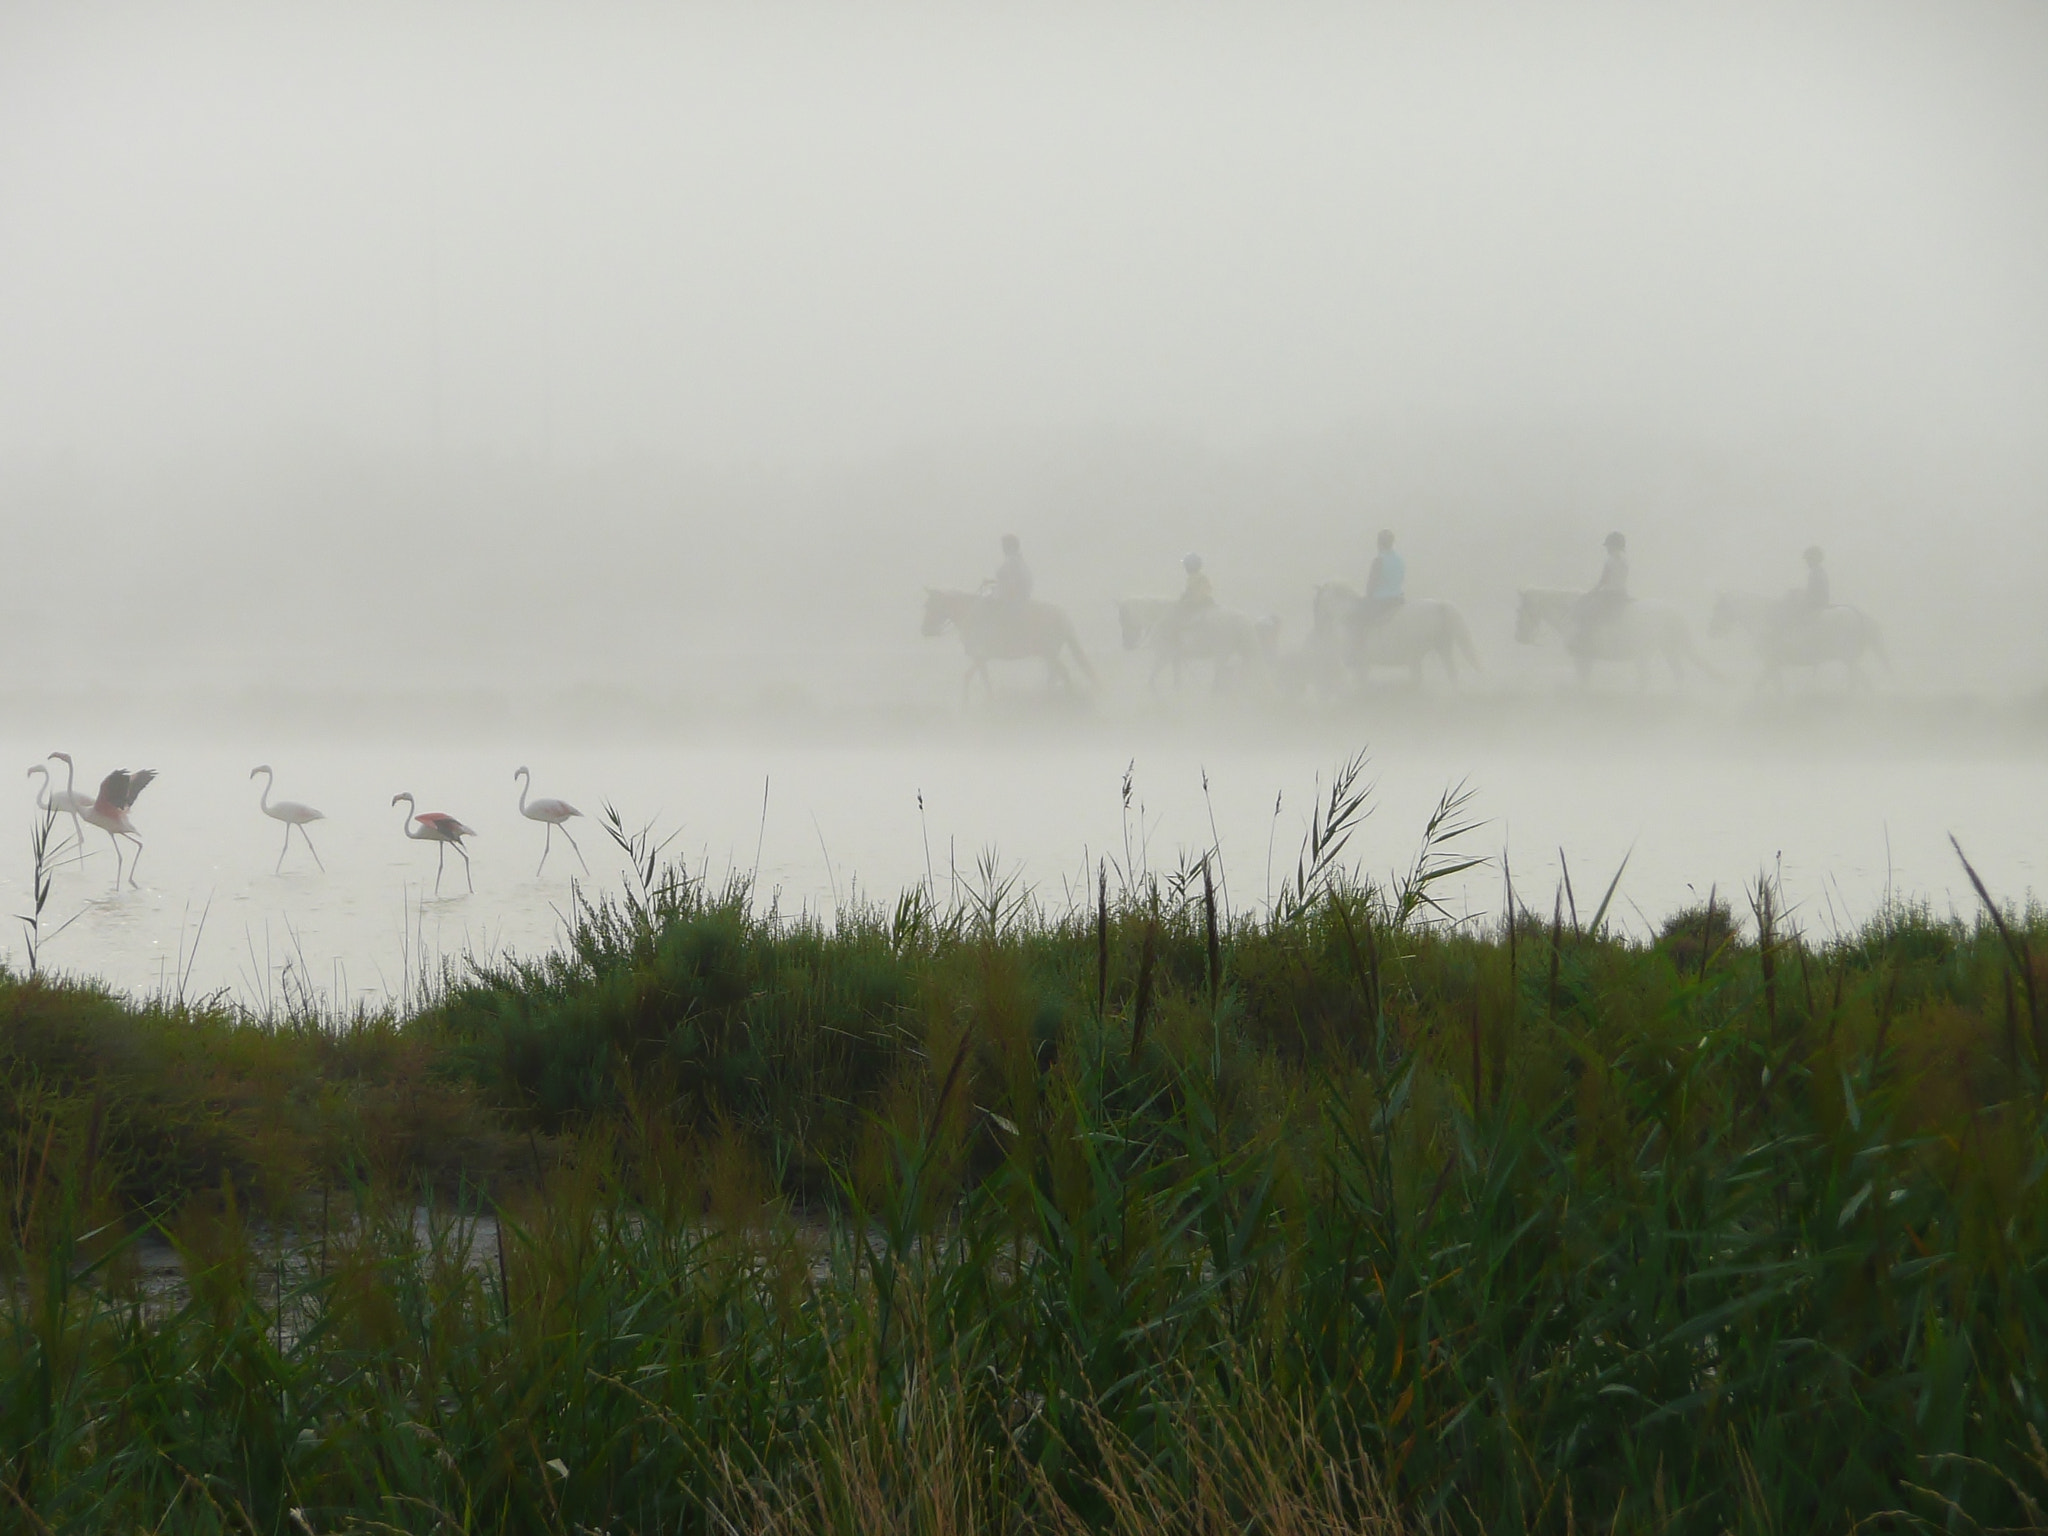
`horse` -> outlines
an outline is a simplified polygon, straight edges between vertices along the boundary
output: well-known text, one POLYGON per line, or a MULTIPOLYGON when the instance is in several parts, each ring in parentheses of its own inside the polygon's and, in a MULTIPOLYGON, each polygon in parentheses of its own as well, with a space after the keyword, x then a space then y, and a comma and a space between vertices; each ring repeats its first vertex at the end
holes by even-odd
POLYGON ((1155 688, 1162 673, 1170 668, 1176 688, 1181 684, 1184 664, 1204 660, 1214 663, 1214 685, 1220 690, 1238 671, 1261 671, 1269 659, 1277 631, 1277 621, 1259 620, 1234 609, 1207 608, 1179 620, 1180 603, 1169 598, 1124 598, 1117 605, 1124 650, 1131 651, 1150 646, 1155 658, 1147 684, 1155 688))
POLYGON ((1091 685, 1096 681, 1093 668, 1064 609, 1035 600, 1014 608, 982 593, 927 588, 921 633, 929 639, 952 627, 958 634, 971 662, 961 685, 963 705, 969 699, 973 680, 979 675, 987 696, 994 697, 988 662, 1039 659, 1046 663, 1049 682, 1073 690, 1075 681, 1062 658, 1070 650, 1079 670, 1091 685))
POLYGON ((1519 590, 1515 635, 1518 643, 1533 644, 1547 627, 1562 638, 1582 683, 1590 679, 1595 662, 1613 662, 1635 665, 1640 682, 1647 687, 1649 661, 1660 658, 1670 670, 1675 685, 1684 685, 1689 669, 1713 679, 1719 675, 1695 648, 1687 621, 1674 609, 1659 604, 1631 601, 1611 616, 1588 627, 1580 622, 1582 594, 1572 590, 1525 588, 1519 590))
POLYGON ((1338 668, 1349 668, 1363 680, 1376 667, 1407 667, 1419 686, 1426 660, 1436 657, 1450 682, 1458 682, 1460 656, 1476 671, 1484 669, 1461 611, 1448 602, 1434 599, 1406 599, 1375 622, 1366 623, 1364 598, 1354 589, 1344 583, 1326 582, 1315 587, 1312 610, 1310 650, 1323 659, 1326 673, 1332 660, 1338 668))
POLYGON ((1849 685, 1860 687, 1866 682, 1860 663, 1866 653, 1874 656, 1889 674, 1891 668, 1878 625, 1860 610, 1843 605, 1803 611, 1784 599, 1724 591, 1718 594, 1708 628, 1709 637, 1719 638, 1735 632, 1746 636, 1755 649, 1761 666, 1757 687, 1783 687, 1785 667, 1812 667, 1817 677, 1821 667, 1841 662, 1849 685))

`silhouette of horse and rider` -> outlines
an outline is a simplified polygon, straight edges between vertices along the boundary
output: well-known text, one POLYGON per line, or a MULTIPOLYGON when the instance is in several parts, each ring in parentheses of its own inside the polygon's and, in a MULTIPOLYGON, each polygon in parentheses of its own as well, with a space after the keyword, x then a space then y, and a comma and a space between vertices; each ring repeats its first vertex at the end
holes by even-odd
POLYGON ((1094 670, 1064 609, 1033 598, 1033 579, 1016 534, 1005 534, 1001 540, 1002 560, 996 572, 977 592, 928 588, 921 632, 931 638, 951 629, 958 634, 970 660, 961 688, 965 703, 978 676, 987 695, 994 696, 990 661, 1041 660, 1046 666, 1049 681, 1072 692, 1076 679, 1065 663, 1069 654, 1084 679, 1093 684, 1094 670))
MULTIPOLYGON (((1309 643, 1286 659, 1284 673, 1331 693, 1347 681, 1365 682, 1376 668, 1404 668, 1419 683, 1431 657, 1456 682, 1461 662, 1479 670, 1481 663, 1462 613, 1449 602, 1408 596, 1406 564, 1392 529, 1381 529, 1362 591, 1340 582, 1322 582, 1314 591, 1309 643)), ((1718 675, 1694 646, 1691 629, 1675 608, 1634 598, 1626 536, 1616 531, 1604 538, 1601 571, 1587 590, 1524 588, 1518 591, 1515 635, 1524 644, 1554 633, 1583 681, 1602 663, 1632 666, 1646 683, 1651 664, 1661 662, 1680 685, 1694 675, 1718 675)), ((923 634, 957 632, 968 655, 963 701, 978 677, 992 695, 989 662, 1037 659, 1045 665, 1049 682, 1072 691, 1076 672, 1092 685, 1095 672, 1064 609, 1034 598, 1034 580, 1017 535, 1005 534, 996 572, 975 591, 927 589, 923 634)), ((1202 556, 1189 552, 1182 561, 1183 588, 1175 598, 1124 598, 1117 606, 1124 649, 1151 651, 1150 686, 1169 676, 1177 687, 1191 663, 1210 663, 1216 687, 1266 672, 1275 660, 1276 623, 1220 606, 1202 556)), ((1857 610, 1834 604, 1822 549, 1808 547, 1803 584, 1775 597, 1720 593, 1708 632, 1748 636, 1762 665, 1760 684, 1780 682, 1785 668, 1841 663, 1854 681, 1866 654, 1887 663, 1876 625, 1857 610)))

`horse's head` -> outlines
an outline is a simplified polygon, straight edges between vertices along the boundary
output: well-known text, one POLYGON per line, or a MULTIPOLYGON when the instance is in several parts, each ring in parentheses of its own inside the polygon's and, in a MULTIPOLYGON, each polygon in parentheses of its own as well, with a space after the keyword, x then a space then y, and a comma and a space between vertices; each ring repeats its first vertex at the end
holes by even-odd
POLYGON ((942 634, 951 621, 952 615, 944 593, 937 589, 927 588, 925 605, 920 632, 926 637, 933 637, 942 634))

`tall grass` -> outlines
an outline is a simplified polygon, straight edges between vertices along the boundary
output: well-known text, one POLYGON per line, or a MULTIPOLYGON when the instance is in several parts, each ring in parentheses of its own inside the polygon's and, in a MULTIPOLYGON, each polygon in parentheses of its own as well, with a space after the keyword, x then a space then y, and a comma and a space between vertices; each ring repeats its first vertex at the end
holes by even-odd
POLYGON ((1046 912, 990 864, 974 898, 942 911, 929 888, 819 924, 760 910, 744 882, 712 889, 639 844, 631 887, 583 909, 561 954, 478 969, 417 1014, 340 1034, 146 1010, 34 979, 7 978, 6 1308, 0 1319, 0 1514, 22 1530, 1584 1530, 2039 1529, 2048 1499, 2042 982, 2043 913, 1999 910, 1972 924, 1898 907, 1855 934, 1815 943, 1760 881, 1745 923, 1718 897, 1642 941, 1515 903, 1491 929, 1441 922, 1429 889, 1460 862, 1461 803, 1447 795, 1408 875, 1381 887, 1346 870, 1341 840, 1365 807, 1354 774, 1320 805, 1310 847, 1271 913, 1221 915, 1203 866, 1157 881, 1126 867, 1075 912, 1046 912), (182 1250, 185 1282, 154 1285, 136 1261, 139 1212, 182 1250))

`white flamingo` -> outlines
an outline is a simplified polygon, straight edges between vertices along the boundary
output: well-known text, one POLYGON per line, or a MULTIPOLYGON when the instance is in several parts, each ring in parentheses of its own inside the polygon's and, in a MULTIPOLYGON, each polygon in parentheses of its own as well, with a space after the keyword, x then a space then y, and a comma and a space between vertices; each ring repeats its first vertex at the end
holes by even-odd
POLYGON ((453 845, 463 858, 470 891, 474 891, 473 878, 467 853, 460 842, 463 837, 478 834, 452 816, 441 812, 416 813, 414 798, 410 792, 401 792, 393 797, 392 804, 405 803, 408 808, 404 831, 408 839, 437 841, 440 847, 435 891, 438 896, 447 847, 453 845))
MULTIPOLYGON (((120 839, 127 838, 136 847, 133 861, 126 866, 130 888, 140 889, 135 874, 144 845, 128 813, 141 793, 158 774, 153 768, 132 772, 117 769, 104 778, 93 801, 78 812, 84 821, 108 833, 117 856, 116 889, 121 885, 123 854, 120 839)), ((67 790, 72 790, 75 780, 75 768, 68 753, 54 752, 49 757, 67 764, 67 790)))
POLYGON ((288 801, 270 802, 269 796, 274 786, 274 774, 270 765, 260 765, 249 772, 251 780, 261 773, 265 778, 260 807, 266 815, 284 824, 284 841, 274 873, 281 873, 282 861, 289 848, 291 831, 296 827, 323 874, 324 864, 310 840, 305 826, 312 821, 324 819, 324 813, 303 803, 288 801))
POLYGON ((82 859, 84 855, 83 827, 80 818, 84 810, 93 804, 93 797, 71 788, 57 789, 52 785, 49 771, 46 764, 38 763, 27 769, 27 776, 41 775, 43 781, 37 792, 36 808, 40 811, 69 815, 74 822, 75 856, 82 859))
POLYGON ((589 873, 587 864, 565 823, 571 818, 583 815, 578 809, 562 799, 544 798, 529 802, 527 796, 530 786, 530 770, 524 765, 515 770, 514 780, 522 781, 519 810, 526 818, 544 823, 548 827, 542 859, 536 871, 537 877, 544 868, 551 845, 552 831, 558 828, 563 831, 585 872, 589 873))

